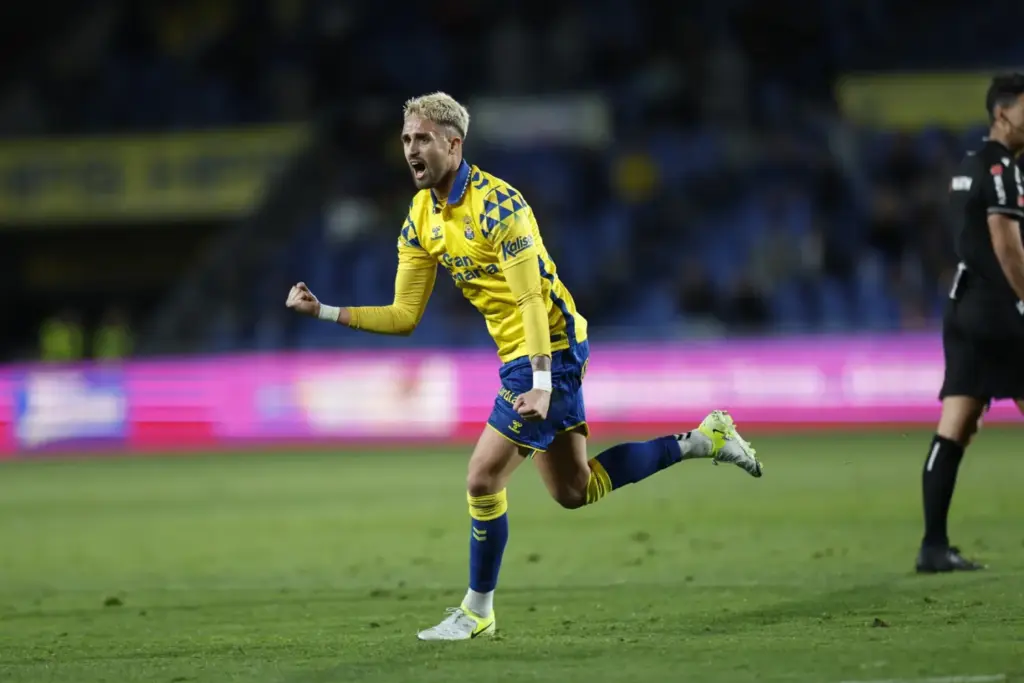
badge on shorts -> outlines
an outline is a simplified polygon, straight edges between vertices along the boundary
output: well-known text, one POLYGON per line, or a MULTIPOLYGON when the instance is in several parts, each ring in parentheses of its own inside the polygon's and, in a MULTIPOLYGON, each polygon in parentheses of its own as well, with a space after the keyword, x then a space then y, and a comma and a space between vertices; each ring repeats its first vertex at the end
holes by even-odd
POLYGON ((472 219, 468 216, 463 218, 465 227, 464 234, 467 240, 471 240, 475 239, 475 232, 472 223, 472 219))

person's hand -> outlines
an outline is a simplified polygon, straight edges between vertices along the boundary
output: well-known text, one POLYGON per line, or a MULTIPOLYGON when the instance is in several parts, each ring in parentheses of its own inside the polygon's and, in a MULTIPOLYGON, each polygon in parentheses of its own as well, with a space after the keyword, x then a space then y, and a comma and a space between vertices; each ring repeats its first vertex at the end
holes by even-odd
POLYGON ((320 303, 304 282, 299 282, 291 288, 286 301, 287 308, 312 317, 318 317, 320 310, 320 303))
POLYGON ((550 404, 551 392, 541 389, 532 389, 519 395, 514 404, 514 408, 526 421, 543 421, 547 416, 550 404))

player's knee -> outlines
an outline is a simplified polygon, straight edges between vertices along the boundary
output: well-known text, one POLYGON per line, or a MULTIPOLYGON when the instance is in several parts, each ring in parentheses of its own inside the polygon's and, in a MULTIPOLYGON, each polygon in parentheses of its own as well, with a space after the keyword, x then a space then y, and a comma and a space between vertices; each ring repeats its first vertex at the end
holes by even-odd
POLYGON ((974 399, 957 398, 947 398, 943 403, 943 407, 937 431, 938 435, 966 447, 979 429, 979 422, 983 415, 986 405, 974 399))
POLYGON ((467 475, 466 485, 469 496, 485 496, 494 494, 505 488, 507 482, 501 470, 493 467, 489 467, 484 464, 471 462, 467 475))
POLYGON ((937 434, 944 438, 966 447, 970 442, 977 430, 977 426, 976 422, 955 422, 947 421, 940 423, 937 434))
POLYGON ((467 476, 467 491, 470 496, 482 496, 494 494, 501 488, 497 478, 487 471, 475 470, 471 468, 467 476))
POLYGON ((978 431, 978 421, 975 419, 944 419, 939 422, 939 428, 936 430, 940 436, 960 444, 966 447, 970 443, 972 438, 978 431))
POLYGON ((581 508, 587 504, 587 489, 589 478, 589 469, 577 472, 571 479, 561 482, 552 492, 552 496, 557 503, 562 507, 569 510, 581 508))
POLYGON ((585 491, 571 490, 558 491, 554 496, 554 500, 563 508, 569 510, 578 509, 586 505, 586 495, 585 491))

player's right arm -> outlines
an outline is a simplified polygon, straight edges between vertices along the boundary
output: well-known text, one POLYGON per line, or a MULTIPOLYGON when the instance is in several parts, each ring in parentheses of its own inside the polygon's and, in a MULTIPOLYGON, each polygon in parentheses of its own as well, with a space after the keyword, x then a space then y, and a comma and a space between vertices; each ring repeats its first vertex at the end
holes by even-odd
POLYGON ((394 298, 392 304, 375 307, 353 307, 343 308, 338 317, 338 323, 357 329, 380 334, 408 335, 413 332, 423 316, 436 279, 437 263, 424 251, 425 258, 418 255, 411 255, 400 250, 398 269, 396 273, 394 298))
POLYGON ((1020 222, 1024 216, 1024 208, 1021 204, 1021 199, 1024 195, 1024 180, 1016 163, 1011 162, 1009 167, 997 163, 985 170, 987 176, 982 178, 982 196, 987 207, 988 216, 987 221, 994 252, 1005 276, 1018 299, 1024 300, 1024 244, 1021 239, 1020 222))
POLYGON ((321 304, 302 282, 292 288, 287 301, 288 307, 313 316, 357 329, 380 334, 401 335, 410 335, 422 319, 436 279, 437 263, 419 244, 412 222, 408 218, 398 241, 398 267, 396 272, 394 297, 392 303, 385 306, 340 308, 321 304))

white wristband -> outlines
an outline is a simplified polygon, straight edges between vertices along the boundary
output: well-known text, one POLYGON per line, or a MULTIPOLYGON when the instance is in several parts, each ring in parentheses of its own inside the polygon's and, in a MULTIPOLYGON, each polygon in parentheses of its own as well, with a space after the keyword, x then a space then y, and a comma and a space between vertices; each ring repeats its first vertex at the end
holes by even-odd
POLYGON ((550 393, 552 390, 552 375, 550 371, 535 371, 533 373, 533 389, 539 389, 550 393))
POLYGON ((340 307, 324 305, 322 303, 319 310, 318 317, 321 320, 337 323, 340 313, 340 307))

